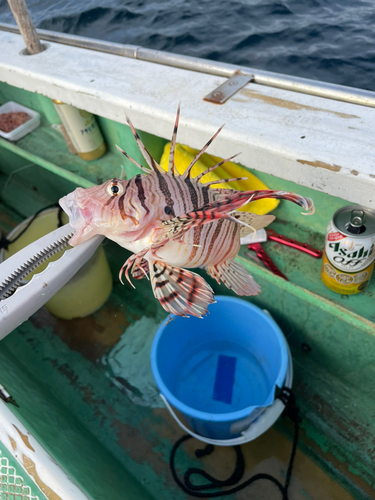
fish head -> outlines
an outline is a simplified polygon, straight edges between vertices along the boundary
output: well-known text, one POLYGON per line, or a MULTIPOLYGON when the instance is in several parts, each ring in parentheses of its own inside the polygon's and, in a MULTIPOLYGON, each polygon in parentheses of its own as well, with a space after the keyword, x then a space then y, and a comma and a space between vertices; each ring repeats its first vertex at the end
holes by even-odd
POLYGON ((98 234, 110 237, 117 232, 122 231, 130 230, 138 225, 137 220, 132 217, 123 217, 119 204, 120 199, 124 200, 124 194, 129 181, 123 181, 119 179, 112 179, 100 185, 84 189, 79 187, 59 200, 60 206, 68 216, 70 225, 76 230, 69 243, 73 246, 83 242, 98 234))

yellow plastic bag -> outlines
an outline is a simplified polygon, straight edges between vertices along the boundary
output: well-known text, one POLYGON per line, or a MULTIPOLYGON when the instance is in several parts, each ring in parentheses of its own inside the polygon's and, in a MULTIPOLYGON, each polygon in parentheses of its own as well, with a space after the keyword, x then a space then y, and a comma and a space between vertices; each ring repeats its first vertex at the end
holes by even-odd
MULTIPOLYGON (((228 161, 203 177, 200 181, 204 183, 221 179, 241 177, 247 177, 247 180, 237 181, 215 185, 211 186, 214 188, 230 188, 242 191, 270 189, 266 185, 250 172, 246 169, 232 162, 228 161)), ((198 152, 198 150, 177 143, 175 149, 175 163, 178 173, 183 174, 198 152)), ((279 200, 273 199, 265 199, 252 202, 240 208, 239 210, 254 213, 261 215, 266 214, 275 209, 279 205, 279 200)), ((222 160, 221 158, 204 153, 192 168, 191 174, 193 178, 222 160)), ((160 164, 163 169, 167 171, 169 162, 170 143, 165 145, 160 164)))

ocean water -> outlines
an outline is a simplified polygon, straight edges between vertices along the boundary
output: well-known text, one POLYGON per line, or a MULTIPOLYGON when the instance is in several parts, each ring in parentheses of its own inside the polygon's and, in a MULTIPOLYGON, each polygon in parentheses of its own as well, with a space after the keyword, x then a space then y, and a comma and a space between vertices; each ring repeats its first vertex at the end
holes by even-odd
MULTIPOLYGON (((173 52, 325 81, 375 91, 375 2, 371 0, 150 0, 59 0, 26 0, 35 25, 40 28, 173 52)), ((0 22, 15 23, 6 0, 0 0, 0 22)))

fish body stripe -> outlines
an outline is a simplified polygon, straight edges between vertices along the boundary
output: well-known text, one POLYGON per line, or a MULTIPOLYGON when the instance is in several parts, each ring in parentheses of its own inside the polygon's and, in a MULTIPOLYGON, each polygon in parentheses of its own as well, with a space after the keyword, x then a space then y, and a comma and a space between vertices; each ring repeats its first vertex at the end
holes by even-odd
POLYGON ((215 263, 221 260, 221 255, 223 255, 227 241, 226 239, 228 235, 228 224, 223 219, 220 225, 218 221, 218 225, 214 233, 211 241, 208 248, 205 253, 204 258, 205 263, 215 263))
POLYGON ((187 177, 185 180, 185 184, 188 186, 190 197, 193 207, 194 210, 197 210, 199 208, 198 205, 198 197, 197 192, 192 183, 190 177, 187 177))
MULTIPOLYGON (((192 251, 188 260, 191 262, 194 258, 197 253, 198 249, 197 245, 199 245, 200 237, 202 229, 202 225, 197 227, 194 227, 193 232, 193 244, 196 245, 192 247, 192 251)), ((188 187, 191 201, 194 210, 198 209, 198 198, 197 191, 194 187, 189 176, 185 179, 185 183, 188 187)))
POLYGON ((189 262, 192 262, 194 258, 197 254, 198 253, 201 236, 204 227, 205 226, 201 225, 199 226, 194 228, 193 243, 194 241, 191 253, 189 258, 189 262))
MULTIPOLYGON (((228 224, 227 241, 227 250, 223 257, 222 256, 222 261, 224 262, 230 258, 232 257, 233 249, 233 248, 237 248, 235 246, 235 239, 238 234, 239 229, 239 225, 237 224, 228 224)), ((237 251, 236 249, 236 253, 237 255, 237 251)))
POLYGON ((146 196, 145 198, 145 193, 142 182, 142 177, 139 173, 135 178, 135 182, 137 189, 138 198, 142 206, 146 212, 146 215, 148 215, 150 211, 146 204, 145 205, 146 196))
POLYGON ((125 189, 123 194, 118 198, 118 205, 121 218, 124 220, 127 218, 124 207, 124 203, 125 197, 129 184, 128 184, 125 189))
POLYGON ((177 182, 176 185, 178 189, 181 201, 182 201, 183 207, 183 212, 186 213, 187 211, 187 206, 185 202, 185 199, 181 184, 180 182, 177 182))
MULTIPOLYGON (((160 191, 161 191, 165 198, 165 202, 168 207, 169 207, 171 211, 171 215, 175 216, 176 215, 174 209, 174 201, 171 196, 171 193, 168 186, 168 182, 166 181, 165 174, 161 174, 158 170, 156 173, 158 179, 160 191)), ((170 179, 172 178, 167 178, 170 179)))
POLYGON ((213 249, 216 241, 220 234, 224 221, 224 219, 220 219, 217 223, 217 225, 213 234, 210 243, 209 241, 209 246, 207 250, 207 254, 208 256, 211 255, 213 249))
POLYGON ((209 187, 203 187, 202 191, 203 197, 203 201, 205 205, 209 203, 209 192, 208 194, 209 187))
POLYGON ((137 226, 139 225, 139 221, 134 217, 126 213, 124 207, 124 200, 126 192, 124 192, 118 199, 118 204, 120 215, 123 221, 124 219, 130 218, 136 227, 137 226))
POLYGON ((111 205, 112 202, 114 207, 115 203, 115 196, 111 196, 102 206, 101 211, 101 217, 104 221, 105 215, 105 213, 110 214, 110 223, 112 222, 114 214, 113 215, 113 210, 106 210, 109 205, 111 205))

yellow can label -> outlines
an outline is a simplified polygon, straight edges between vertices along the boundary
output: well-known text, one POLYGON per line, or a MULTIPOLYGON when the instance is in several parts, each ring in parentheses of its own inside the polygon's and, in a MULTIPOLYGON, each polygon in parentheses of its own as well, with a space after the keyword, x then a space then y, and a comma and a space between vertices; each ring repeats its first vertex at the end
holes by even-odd
POLYGON ((345 272, 334 267, 330 262, 324 252, 322 260, 321 278, 324 284, 334 292, 347 295, 359 293, 365 289, 369 282, 375 263, 373 262, 367 268, 355 273, 345 272))
POLYGON ((358 237, 354 238, 340 233, 331 221, 328 226, 322 265, 321 276, 323 282, 327 287, 336 292, 342 294, 355 294, 360 292, 365 289, 369 282, 374 267, 375 251, 375 242, 373 237, 358 237))

